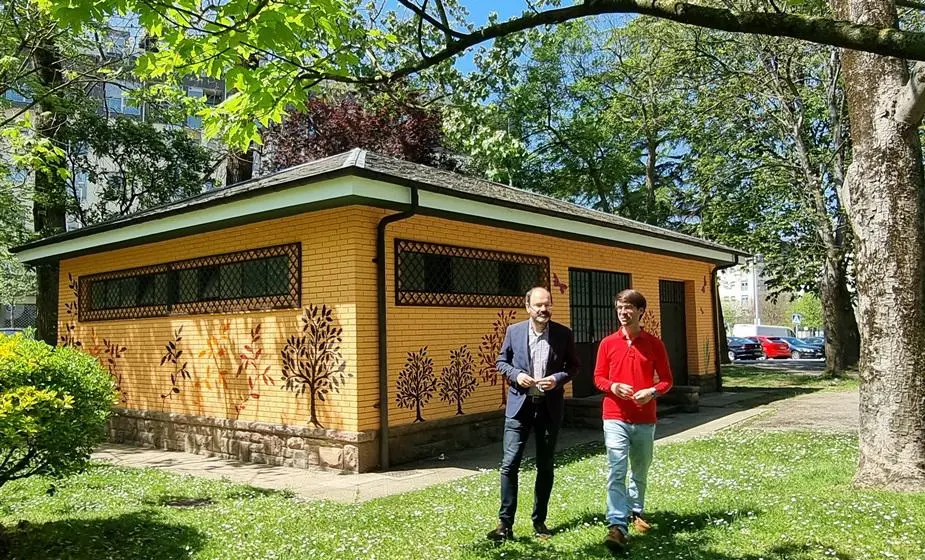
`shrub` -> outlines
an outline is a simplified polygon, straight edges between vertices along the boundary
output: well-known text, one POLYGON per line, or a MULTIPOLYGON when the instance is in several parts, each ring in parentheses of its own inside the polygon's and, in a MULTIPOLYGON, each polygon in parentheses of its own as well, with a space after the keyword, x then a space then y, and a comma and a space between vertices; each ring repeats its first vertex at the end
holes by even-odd
POLYGON ((110 375, 93 357, 73 349, 52 347, 42 342, 17 335, 12 337, 0 337, 0 486, 9 481, 39 474, 62 476, 81 470, 85 466, 93 447, 103 440, 107 420, 117 395, 110 375))

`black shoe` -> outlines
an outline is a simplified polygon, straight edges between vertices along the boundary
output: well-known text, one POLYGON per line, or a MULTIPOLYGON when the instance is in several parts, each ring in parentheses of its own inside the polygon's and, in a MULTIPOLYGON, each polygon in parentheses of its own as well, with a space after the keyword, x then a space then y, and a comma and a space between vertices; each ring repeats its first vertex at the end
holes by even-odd
POLYGON ((551 538, 552 534, 551 530, 547 527, 545 523, 541 522, 533 525, 535 537, 542 539, 546 539, 551 538))
POLYGON ((512 528, 503 523, 499 523, 498 526, 487 534, 487 539, 498 542, 514 539, 512 528))

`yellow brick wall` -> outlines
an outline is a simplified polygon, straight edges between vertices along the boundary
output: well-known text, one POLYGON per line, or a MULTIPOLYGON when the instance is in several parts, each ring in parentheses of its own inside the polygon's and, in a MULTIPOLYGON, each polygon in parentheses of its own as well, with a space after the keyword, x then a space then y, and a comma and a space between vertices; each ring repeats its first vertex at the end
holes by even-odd
MULTIPOLYGON (((394 239, 399 238, 550 257, 550 271, 564 283, 569 281, 569 267, 630 273, 632 286, 647 296, 649 324, 659 316, 658 283, 659 279, 684 281, 686 289, 689 373, 714 374, 711 292, 709 284, 713 265, 681 258, 612 247, 432 217, 416 216, 389 226, 387 244, 389 403, 390 425, 408 424, 416 421, 416 410, 397 407, 396 382, 410 352, 417 352, 426 345, 437 379, 450 360, 450 352, 466 344, 476 363, 476 377, 480 384, 462 405, 465 414, 501 409, 503 384, 492 385, 478 376, 479 344, 498 318, 499 309, 407 306, 396 306, 394 296, 394 239)), ((376 367, 375 325, 375 267, 369 260, 375 254, 371 242, 365 257, 358 262, 357 287, 363 296, 358 300, 357 323, 361 332, 358 348, 361 370, 376 367)), ((453 416, 457 412, 455 404, 442 401, 436 391, 422 409, 424 421, 453 416)), ((569 326, 569 293, 553 289, 553 319, 569 326)), ((373 403, 379 400, 374 368, 367 381, 361 381, 357 386, 359 403, 373 403)), ((378 410, 361 404, 358 419, 360 429, 375 429, 378 425, 378 410)), ((371 231, 386 211, 368 208, 359 212, 371 231)), ((525 308, 507 310, 516 312, 515 322, 527 318, 525 308)))
MULTIPOLYGON (((310 395, 283 390, 281 352, 289 336, 297 333, 301 310, 180 316, 139 320, 79 322, 67 310, 76 297, 67 284, 70 277, 294 242, 302 242, 302 305, 328 305, 343 329, 341 351, 349 376, 340 390, 315 403, 319 423, 326 428, 354 431, 378 429, 378 379, 375 247, 376 223, 390 211, 360 205, 262 222, 150 244, 64 260, 61 264, 59 334, 65 334, 71 322, 84 349, 107 361, 106 344, 126 348, 113 366, 127 396, 123 407, 293 425, 309 425, 310 395), (253 328, 260 324, 262 334, 260 372, 268 366, 269 386, 256 379, 257 397, 242 401, 249 391, 246 374, 236 374, 253 328), (172 399, 160 397, 171 390, 170 364, 160 365, 167 344, 182 326, 180 346, 192 377, 172 399)), ((712 265, 702 262, 431 217, 417 216, 389 226, 387 244, 387 306, 389 321, 389 413, 391 426, 413 423, 416 411, 396 406, 396 381, 409 353, 426 346, 437 378, 449 363, 450 352, 466 344, 473 358, 479 385, 463 404, 464 413, 500 410, 504 385, 496 380, 495 386, 479 375, 480 343, 502 312, 515 312, 515 322, 527 318, 524 308, 509 309, 394 306, 394 238, 401 238, 545 256, 550 258, 550 272, 567 284, 570 267, 630 273, 632 286, 645 294, 649 301, 648 318, 658 317, 658 279, 686 282, 690 373, 713 373, 713 337, 709 282, 712 265)), ((436 391, 421 411, 425 421, 456 415, 456 404, 441 401, 436 391)), ((553 289, 553 319, 569 326, 569 294, 553 289)))
POLYGON ((67 307, 77 297, 68 284, 71 277, 301 241, 302 249, 302 305, 332 306, 335 319, 343 329, 340 351, 347 365, 347 383, 336 392, 332 391, 315 403, 318 422, 327 429, 357 430, 357 395, 356 264, 361 239, 367 244, 370 232, 357 230, 357 209, 352 207, 311 213, 65 260, 60 265, 59 335, 66 336, 68 323, 73 323, 83 349, 101 357, 105 366, 109 363, 106 347, 126 348, 114 362, 115 376, 121 375, 125 400, 120 407, 296 425, 309 425, 310 395, 283 389, 281 352, 290 336, 299 332, 301 310, 178 316, 137 320, 109 320, 78 323, 67 307), (251 331, 260 324, 262 354, 256 368, 238 373, 247 345, 251 345, 251 331), (179 383, 182 392, 166 399, 160 395, 171 394, 171 372, 185 362, 192 378, 179 383), (160 362, 178 329, 182 338, 178 346, 183 352, 177 366, 160 362), (263 382, 263 371, 272 384, 263 382), (255 382, 252 390, 247 377, 255 382))

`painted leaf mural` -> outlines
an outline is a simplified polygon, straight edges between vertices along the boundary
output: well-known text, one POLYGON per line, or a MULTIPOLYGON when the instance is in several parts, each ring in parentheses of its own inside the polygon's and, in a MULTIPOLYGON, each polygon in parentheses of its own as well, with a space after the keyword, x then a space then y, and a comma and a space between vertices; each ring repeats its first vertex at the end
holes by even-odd
POLYGON ((450 350, 450 364, 442 369, 441 376, 437 385, 440 399, 451 404, 456 404, 458 416, 464 414, 462 404, 477 388, 478 382, 474 375, 474 359, 466 344, 455 350, 450 350))
POLYGON ((183 360, 184 351, 180 347, 182 340, 183 325, 174 330, 174 337, 165 346, 165 353, 162 357, 160 363, 161 367, 167 366, 172 370, 170 375, 171 385, 169 390, 161 394, 162 402, 166 402, 167 399, 172 399, 174 395, 180 394, 186 382, 192 377, 188 369, 188 363, 183 360))
POLYGON ((416 411, 416 417, 414 422, 423 422, 422 407, 433 397, 437 384, 437 380, 434 374, 433 361, 428 355, 428 350, 426 346, 415 352, 409 352, 404 366, 398 375, 396 400, 398 407, 416 411))
POLYGON ((103 352, 97 357, 110 374, 120 397, 120 402, 125 405, 128 400, 128 394, 124 387, 123 380, 123 369, 120 367, 127 350, 127 347, 108 339, 103 338, 103 352))
POLYGON ((310 417, 309 422, 317 427, 323 427, 318 419, 317 410, 318 402, 325 402, 330 392, 339 393, 349 375, 346 371, 346 364, 340 350, 342 330, 335 319, 332 308, 312 304, 304 308, 300 321, 301 327, 298 333, 290 336, 281 352, 283 367, 284 388, 302 395, 308 393, 310 401, 310 417))
POLYGON ((263 355, 263 351, 261 331, 261 324, 259 323, 250 330, 250 342, 244 346, 244 351, 239 354, 240 362, 234 378, 245 378, 248 386, 239 396, 239 400, 235 406, 238 417, 251 399, 260 399, 260 387, 275 386, 275 382, 269 374, 270 365, 263 366, 261 362, 263 355))
POLYGON ((60 345, 66 347, 81 348, 81 343, 77 336, 77 323, 79 295, 77 279, 73 277, 71 273, 68 273, 68 287, 74 297, 73 302, 65 302, 64 306, 65 310, 65 318, 64 331, 59 337, 60 345))
POLYGON ((516 310, 500 310, 497 318, 492 324, 492 330, 482 337, 478 351, 479 359, 479 375, 482 381, 488 383, 492 386, 501 385, 501 406, 506 406, 507 389, 502 376, 495 367, 508 327, 516 320, 516 310))

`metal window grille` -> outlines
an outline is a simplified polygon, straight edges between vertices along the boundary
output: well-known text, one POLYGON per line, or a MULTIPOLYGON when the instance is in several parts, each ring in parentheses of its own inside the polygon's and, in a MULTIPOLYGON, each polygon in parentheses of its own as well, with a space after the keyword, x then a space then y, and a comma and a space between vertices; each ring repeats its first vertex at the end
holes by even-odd
POLYGON ((599 341, 616 330, 617 324, 613 298, 621 291, 630 287, 630 274, 595 270, 569 269, 570 303, 570 319, 576 343, 590 343, 599 341))
POLYGON ((479 307, 522 307, 525 292, 535 286, 549 287, 549 259, 545 257, 429 243, 409 240, 395 239, 395 265, 396 305, 479 307))
POLYGON ((262 248, 79 277, 78 282, 78 321, 91 321, 140 318, 190 314, 203 314, 297 308, 301 306, 301 243, 262 248))
POLYGON ((659 280, 659 299, 660 303, 666 303, 681 304, 685 303, 685 286, 684 282, 663 280, 659 280))

